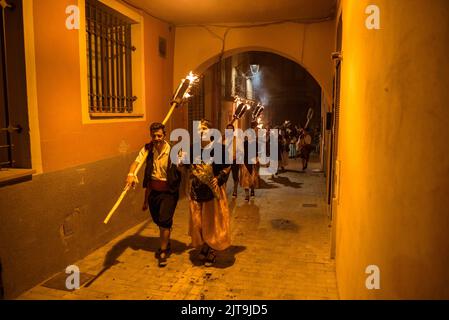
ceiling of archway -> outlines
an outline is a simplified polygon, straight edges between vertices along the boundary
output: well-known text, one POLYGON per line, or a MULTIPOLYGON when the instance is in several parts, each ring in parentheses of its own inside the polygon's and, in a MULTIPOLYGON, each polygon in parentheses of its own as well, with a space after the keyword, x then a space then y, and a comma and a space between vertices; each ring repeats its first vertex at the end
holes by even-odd
POLYGON ((240 23, 266 22, 284 20, 313 20, 333 17, 337 0, 245 0, 126 0, 125 2, 142 9, 154 16, 177 25, 186 24, 240 23))

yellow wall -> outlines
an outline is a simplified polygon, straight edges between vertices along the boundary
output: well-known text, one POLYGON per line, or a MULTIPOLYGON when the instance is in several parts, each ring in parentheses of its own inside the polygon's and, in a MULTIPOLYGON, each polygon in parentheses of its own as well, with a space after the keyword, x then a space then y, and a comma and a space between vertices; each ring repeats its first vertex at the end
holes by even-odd
POLYGON ((449 3, 445 0, 424 1, 420 0, 375 0, 381 11, 381 30, 366 30, 365 25, 365 8, 373 1, 359 0, 343 0, 342 4, 343 14, 343 51, 342 98, 339 143, 339 158, 341 162, 341 194, 337 217, 337 274, 340 297, 345 298, 449 298, 449 160, 447 149, 449 138, 449 87, 449 3), (373 291, 365 289, 365 268, 372 264, 379 266, 381 273, 381 289, 373 291))
MULTIPOLYGON (((329 100, 332 94, 332 62, 330 58, 334 45, 335 24, 331 21, 305 25, 304 24, 288 23, 259 27, 232 29, 227 33, 224 50, 224 57, 245 51, 258 50, 276 53, 297 62, 308 70, 320 84, 324 90, 329 100)), ((195 27, 176 27, 174 79, 174 86, 191 70, 195 70, 201 73, 217 61, 222 50, 223 42, 219 39, 224 37, 226 29, 217 27, 195 27)))
POLYGON ((79 35, 77 30, 67 30, 65 24, 67 16, 65 10, 67 6, 73 5, 73 1, 63 0, 34 0, 34 27, 37 98, 43 170, 45 172, 58 170, 138 150, 148 139, 147 135, 149 122, 161 121, 165 115, 172 92, 174 32, 169 30, 169 25, 142 13, 144 17, 145 61, 145 77, 146 119, 136 122, 127 122, 82 124, 82 100, 81 87, 80 70, 79 35), (166 59, 161 58, 158 53, 158 36, 166 37, 168 46, 166 59))

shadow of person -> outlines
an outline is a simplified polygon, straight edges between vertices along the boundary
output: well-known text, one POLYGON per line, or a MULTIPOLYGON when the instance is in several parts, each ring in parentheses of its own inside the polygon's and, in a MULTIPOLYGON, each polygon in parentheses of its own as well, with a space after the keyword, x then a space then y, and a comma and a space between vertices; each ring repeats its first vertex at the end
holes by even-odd
MULTIPOLYGON (((156 252, 160 245, 160 241, 159 237, 147 237, 136 234, 127 237, 121 240, 114 245, 108 252, 105 257, 103 264, 103 269, 91 280, 84 287, 88 287, 95 281, 104 273, 113 266, 122 263, 118 259, 124 252, 128 247, 135 251, 142 250, 149 252, 156 252)), ((179 240, 170 239, 171 246, 171 250, 172 254, 181 254, 186 251, 188 247, 185 243, 178 241, 179 240)))
POLYGON ((278 176, 279 177, 273 177, 270 179, 276 183, 281 184, 287 187, 291 187, 297 189, 302 188, 303 183, 294 182, 290 180, 290 179, 286 177, 282 177, 278 176))
POLYGON ((285 173, 293 173, 306 174, 307 172, 303 170, 296 170, 290 169, 286 169, 282 172, 285 173))
POLYGON ((258 189, 273 189, 280 188, 274 184, 270 183, 267 183, 264 178, 263 180, 262 177, 259 181, 259 185, 258 189))
MULTIPOLYGON (((142 250, 149 252, 156 252, 160 245, 160 241, 159 237, 149 237, 138 235, 132 235, 123 239, 113 246, 109 251, 106 256, 103 265, 105 267, 112 265, 123 253, 128 247, 135 251, 142 250)), ((171 250, 172 254, 181 254, 187 250, 187 245, 177 240, 170 239, 171 246, 171 250)))
MULTIPOLYGON (((231 246, 225 250, 217 252, 216 258, 215 262, 211 268, 215 268, 224 269, 232 266, 235 264, 236 258, 235 256, 239 253, 245 250, 247 248, 244 246, 231 246)), ((204 265, 204 262, 198 258, 199 249, 195 248, 195 249, 190 250, 189 254, 191 262, 195 266, 200 266, 204 265)))

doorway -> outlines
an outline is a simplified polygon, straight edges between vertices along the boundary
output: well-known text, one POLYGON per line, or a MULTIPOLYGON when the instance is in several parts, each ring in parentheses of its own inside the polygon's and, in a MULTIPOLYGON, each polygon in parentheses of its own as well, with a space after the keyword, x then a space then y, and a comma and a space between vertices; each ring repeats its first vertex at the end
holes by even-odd
POLYGON ((22 0, 7 0, 1 2, 2 16, 0 20, 0 136, 0 168, 12 169, 10 168, 31 169, 31 164, 30 143, 27 98, 26 75, 24 40, 23 11, 22 0))

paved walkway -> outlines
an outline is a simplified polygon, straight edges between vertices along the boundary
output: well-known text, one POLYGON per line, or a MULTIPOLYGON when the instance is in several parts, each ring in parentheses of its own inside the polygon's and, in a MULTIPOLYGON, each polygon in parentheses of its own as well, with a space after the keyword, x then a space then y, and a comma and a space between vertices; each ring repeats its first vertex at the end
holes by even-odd
POLYGON ((313 163, 306 173, 299 172, 299 161, 295 161, 290 170, 275 178, 265 177, 260 189, 256 191, 256 198, 248 203, 244 201, 243 190, 239 190, 239 199, 229 201, 232 218, 231 222, 233 246, 220 254, 214 267, 206 268, 195 259, 196 251, 189 247, 188 224, 188 203, 185 199, 179 202, 172 236, 172 246, 174 251, 166 268, 158 268, 154 253, 158 246, 158 229, 151 223, 147 222, 130 230, 77 263, 82 273, 99 276, 88 286, 72 292, 46 288, 40 285, 22 295, 19 299, 187 299, 256 299, 337 299, 334 261, 329 259, 330 247, 330 228, 324 205, 325 179, 322 174, 312 171, 318 165, 313 163))

